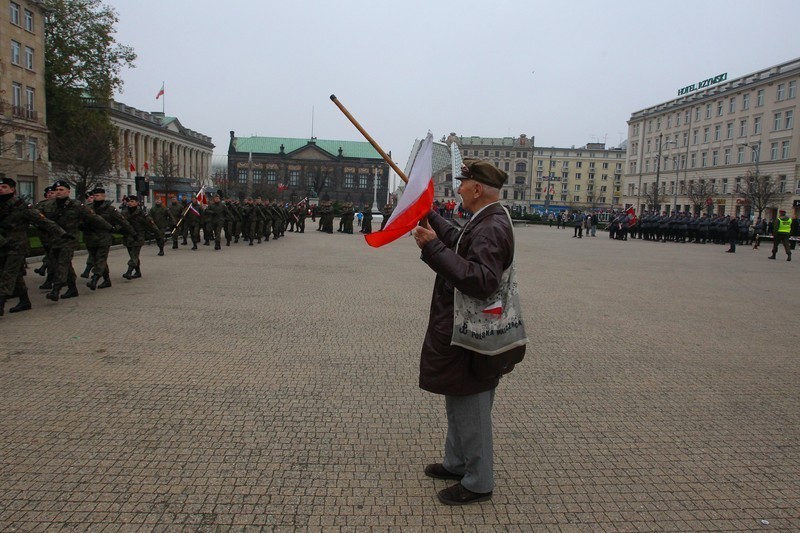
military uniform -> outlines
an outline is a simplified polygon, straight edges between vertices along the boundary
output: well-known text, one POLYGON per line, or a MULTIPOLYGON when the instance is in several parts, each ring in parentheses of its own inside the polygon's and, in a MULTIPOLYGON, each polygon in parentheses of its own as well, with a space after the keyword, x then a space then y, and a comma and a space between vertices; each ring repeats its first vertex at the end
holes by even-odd
MULTIPOLYGON (((57 301, 61 298, 70 298, 78 296, 76 281, 77 277, 72 264, 73 255, 78 246, 78 239, 81 226, 90 230, 98 229, 109 232, 113 229, 110 224, 87 208, 69 197, 58 197, 43 204, 43 211, 46 217, 59 225, 63 230, 71 235, 74 239, 51 244, 48 260, 53 269, 52 286, 51 292, 46 295, 47 300, 57 301), (61 296, 60 289, 66 285, 69 289, 61 296)), ((70 189, 69 185, 61 181, 54 184, 58 195, 59 188, 70 189)))
POLYGON ((215 250, 221 250, 221 235, 222 229, 225 225, 226 221, 226 206, 219 200, 219 196, 215 196, 213 201, 206 208, 203 214, 204 219, 207 221, 206 226, 210 231, 206 236, 206 244, 208 244, 209 236, 213 236, 215 244, 215 250))
POLYGON ((371 227, 373 217, 370 206, 365 206, 362 212, 362 227, 361 232, 365 234, 372 234, 372 225, 371 227))
MULTIPOLYGON (((49 220, 38 210, 29 206, 22 200, 14 197, 13 191, 9 194, 0 196, 0 317, 4 312, 5 301, 12 297, 19 297, 19 303, 8 311, 13 313, 30 309, 31 305, 24 279, 29 242, 27 231, 29 225, 34 225, 43 233, 47 234, 55 245, 59 245, 62 238, 70 238, 61 227, 49 220)), ((11 179, 3 176, 0 181, 15 189, 16 183, 11 179)))
POLYGON ((197 245, 200 240, 200 227, 202 218, 200 205, 195 198, 193 199, 183 219, 184 235, 184 245, 186 242, 186 235, 188 234, 191 238, 193 245, 192 250, 197 250, 197 245))
POLYGON ((170 211, 159 203, 157 203, 148 210, 147 216, 151 219, 158 230, 156 233, 156 239, 159 249, 159 256, 164 256, 165 233, 170 227, 176 223, 170 211))
POLYGON ((340 222, 338 231, 341 232, 351 234, 353 233, 353 225, 355 214, 354 206, 352 202, 346 202, 342 207, 342 213, 340 218, 340 222))
POLYGON ((180 230, 177 226, 181 220, 185 207, 176 201, 178 200, 173 200, 168 209, 174 221, 171 235, 172 237, 173 249, 178 249, 178 245, 180 230))
POLYGON ((92 205, 93 212, 102 218, 115 229, 107 231, 100 228, 88 227, 84 228, 84 240, 88 255, 91 261, 93 274, 86 286, 92 290, 111 287, 110 273, 107 263, 110 248, 113 242, 112 231, 119 232, 125 234, 130 234, 135 231, 125 219, 110 202, 102 201, 95 201, 92 205), (105 280, 100 286, 96 285, 101 277, 105 280))
POLYGON ((140 254, 147 233, 151 231, 157 231, 158 229, 152 219, 148 218, 138 205, 130 206, 123 212, 123 216, 134 231, 124 236, 123 243, 126 247, 129 254, 128 269, 122 277, 129 280, 142 277, 140 254))
MULTIPOLYGON (((383 221, 382 219, 380 230, 382 231, 392 214, 393 208, 391 204, 387 204, 382 208, 383 221)), ((451 214, 452 217, 452 211, 451 214)), ((552 219, 551 222, 552 224, 552 219)))

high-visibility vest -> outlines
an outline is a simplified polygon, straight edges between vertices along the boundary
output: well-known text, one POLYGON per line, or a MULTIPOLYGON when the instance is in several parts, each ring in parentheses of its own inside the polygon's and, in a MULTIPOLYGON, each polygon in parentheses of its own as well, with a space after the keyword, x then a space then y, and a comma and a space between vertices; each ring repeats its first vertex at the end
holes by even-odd
POLYGON ((790 233, 791 229, 792 219, 790 218, 785 219, 785 220, 781 218, 778 218, 779 224, 778 233, 790 233))

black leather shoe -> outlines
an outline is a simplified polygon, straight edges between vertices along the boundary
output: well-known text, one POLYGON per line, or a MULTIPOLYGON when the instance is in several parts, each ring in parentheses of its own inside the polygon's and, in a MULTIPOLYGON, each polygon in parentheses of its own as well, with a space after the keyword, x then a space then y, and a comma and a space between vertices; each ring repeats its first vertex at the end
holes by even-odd
POLYGON ((459 481, 464 477, 462 475, 455 474, 449 471, 440 463, 434 463, 426 466, 424 470, 424 474, 429 477, 437 479, 450 480, 455 480, 459 481))
POLYGON ((438 492, 438 497, 441 502, 447 505, 464 505, 486 501, 490 500, 492 497, 492 492, 482 493, 475 493, 465 488, 459 483, 438 492))

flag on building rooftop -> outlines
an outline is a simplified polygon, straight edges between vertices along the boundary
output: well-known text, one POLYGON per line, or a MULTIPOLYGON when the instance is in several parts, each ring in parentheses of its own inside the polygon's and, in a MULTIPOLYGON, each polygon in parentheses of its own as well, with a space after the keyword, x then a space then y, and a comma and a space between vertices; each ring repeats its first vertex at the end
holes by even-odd
POLYGON ((156 101, 157 100, 162 96, 165 94, 165 87, 164 82, 162 82, 162 86, 158 92, 156 97, 156 101))
POLYGON ((383 230, 365 235, 366 242, 373 247, 379 247, 389 243, 410 232, 430 211, 433 203, 434 189, 432 180, 433 152, 433 134, 429 133, 419 150, 410 170, 405 190, 397 206, 393 211, 383 230))

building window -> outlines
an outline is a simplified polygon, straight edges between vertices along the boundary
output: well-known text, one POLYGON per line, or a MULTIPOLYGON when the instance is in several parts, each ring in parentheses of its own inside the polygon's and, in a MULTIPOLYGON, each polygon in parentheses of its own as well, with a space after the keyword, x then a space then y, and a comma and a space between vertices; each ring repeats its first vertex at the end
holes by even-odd
POLYGON ((693 132, 693 139, 692 144, 694 145, 698 144, 698 138, 699 130, 695 129, 693 132))
POLYGON ((21 47, 20 43, 13 40, 11 42, 11 63, 15 65, 20 65, 20 61, 21 47))
POLYGON ((575 192, 579 192, 581 189, 581 185, 579 184, 575 184, 574 187, 575 192))
POLYGON ((518 162, 515 166, 515 171, 518 172, 525 172, 526 170, 526 163, 522 162, 518 162))
POLYGON ((792 99, 796 97, 796 81, 793 80, 788 82, 788 99, 792 99))
POLYGON ((706 105, 706 111, 705 118, 707 119, 711 118, 712 114, 712 103, 711 105, 710 103, 706 105))
POLYGON ((725 194, 728 192, 728 182, 727 178, 723 178, 722 183, 722 193, 725 194))
POLYGON ((717 166, 718 164, 718 151, 716 150, 715 149, 712 153, 712 166, 717 166))
POLYGON ((504 164, 504 170, 508 172, 510 169, 510 164, 507 160, 504 164))
POLYGON ((575 202, 580 202, 580 196, 578 195, 574 195, 573 200, 575 202))
POLYGON ((503 199, 507 199, 508 197, 508 192, 505 188, 502 192, 503 192, 503 199))
POLYGON ((686 147, 689 145, 689 134, 688 132, 684 132, 683 135, 683 146, 686 147))
POLYGON ((721 138, 721 125, 716 125, 715 128, 714 139, 715 141, 719 141, 721 138))
POLYGON ((667 118, 667 129, 671 128, 672 126, 672 115, 668 115, 667 118))
POLYGON ((727 129, 726 133, 727 139, 732 139, 733 137, 733 122, 729 122, 727 125, 727 129))
POLYGON ((771 143, 771 160, 776 160, 778 159, 779 151, 779 144, 778 142, 775 142, 771 143))
POLYGON ((34 51, 32 48, 25 46, 25 66, 27 70, 33 70, 34 66, 34 51))
POLYGON ((484 157, 489 157, 489 152, 488 150, 484 150, 484 157))
POLYGON ((368 188, 368 177, 366 174, 362 174, 360 175, 359 176, 359 188, 364 189, 368 188))
POLYGON ((289 172, 289 186, 295 187, 299 186, 300 182, 300 171, 298 170, 293 170, 289 172))
POLYGON ((23 159, 24 155, 25 138, 24 135, 15 135, 15 149, 16 155, 15 153, 17 159, 23 159))
POLYGON ((696 122, 700 120, 701 118, 701 109, 702 108, 699 107, 695 108, 695 120, 696 122))
POLYGON ((739 146, 737 156, 737 163, 739 164, 743 164, 744 162, 744 155, 745 157, 744 147, 739 146))
POLYGON ((742 109, 744 110, 748 110, 749 108, 750 95, 749 93, 742 95, 742 109))
POLYGON ((740 132, 739 137, 743 137, 747 136, 748 132, 748 130, 747 119, 742 119, 740 122, 740 132))
POLYGON ((774 118, 773 131, 777 131, 782 129, 783 119, 783 114, 780 112, 774 114, 774 118))
POLYGON ((701 165, 702 167, 706 167, 708 163, 708 156, 707 152, 702 152, 701 157, 701 165))
POLYGON ((272 185, 276 184, 277 180, 277 171, 275 170, 268 170, 266 173, 266 180, 267 184, 271 184, 272 185))
POLYGON ((731 162, 731 152, 730 148, 726 148, 724 151, 724 164, 728 166, 731 162))
POLYGON ((709 142, 710 134, 710 128, 706 127, 705 129, 704 127, 704 143, 708 143, 709 142))
POLYGON ((576 173, 575 175, 575 179, 577 180, 581 180, 582 176, 581 173, 576 173))
POLYGON ((238 182, 241 184, 246 184, 247 182, 247 177, 248 173, 247 169, 239 169, 238 172, 238 182))
POLYGON ((680 126, 681 124, 681 114, 680 112, 676 112, 676 127, 680 126))
POLYGON ((785 120, 785 129, 792 129, 793 127, 793 110, 788 110, 790 111, 786 111, 785 120))
POLYGON ((719 102, 718 100, 717 111, 717 116, 723 116, 723 113, 724 105, 722 100, 720 100, 719 102))
POLYGON ((777 85, 776 96, 777 101, 783 101, 785 98, 785 84, 782 83, 777 85))
POLYGON ((729 113, 735 113, 736 105, 736 101, 735 97, 733 97, 729 99, 729 113))
POLYGON ((26 104, 27 118, 33 120, 36 118, 34 110, 35 102, 35 90, 31 87, 26 87, 26 104))
POLYGON ((24 12, 25 29, 29 32, 33 32, 34 31, 33 24, 33 13, 30 11, 26 9, 24 12))
POLYGON ((783 141, 781 147, 782 152, 781 154, 781 158, 784 159, 789 159, 790 149, 790 141, 783 141))
POLYGON ((756 107, 760 107, 764 105, 764 89, 761 89, 757 91, 756 98, 756 107))
POLYGON ((256 185, 260 185, 262 182, 262 170, 258 169, 254 169, 252 172, 253 180, 253 184, 256 185))
POLYGON ((346 188, 350 189, 354 188, 354 174, 352 173, 345 173, 344 178, 344 188, 346 188))
POLYGON ((756 134, 760 134, 761 132, 761 117, 755 117, 754 120, 754 135, 756 134))
POLYGON ((20 25, 20 6, 14 2, 10 2, 10 19, 11 23, 16 25, 20 25))
POLYGON ((12 106, 17 109, 11 110, 19 114, 19 110, 22 105, 22 87, 19 83, 13 82, 12 87, 12 106))

